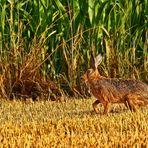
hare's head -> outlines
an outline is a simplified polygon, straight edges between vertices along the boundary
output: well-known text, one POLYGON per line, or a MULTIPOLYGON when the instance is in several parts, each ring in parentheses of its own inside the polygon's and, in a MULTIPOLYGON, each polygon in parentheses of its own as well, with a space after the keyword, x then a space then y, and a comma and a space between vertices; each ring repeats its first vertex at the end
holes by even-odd
POLYGON ((100 76, 99 72, 97 68, 100 63, 102 62, 102 58, 101 54, 100 54, 94 58, 93 54, 91 53, 90 63, 90 67, 81 78, 82 80, 83 81, 87 83, 88 81, 88 83, 94 81, 92 80, 96 80, 100 78, 100 76))

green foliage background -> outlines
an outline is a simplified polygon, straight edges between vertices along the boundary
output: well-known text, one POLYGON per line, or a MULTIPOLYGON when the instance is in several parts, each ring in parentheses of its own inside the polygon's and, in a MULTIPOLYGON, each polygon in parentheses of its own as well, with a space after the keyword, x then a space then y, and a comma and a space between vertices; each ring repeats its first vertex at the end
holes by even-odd
MULTIPOLYGON (((13 63, 13 73, 15 76, 21 64, 22 66, 28 57, 33 58, 35 64, 37 59, 42 60, 37 64, 32 66, 40 71, 42 76, 45 78, 48 76, 59 83, 64 90, 73 90, 76 86, 80 86, 80 76, 89 66, 89 54, 91 50, 96 54, 103 53, 103 62, 99 69, 100 69, 101 74, 110 77, 123 77, 127 78, 131 77, 148 81, 148 49, 147 51, 148 43, 148 4, 147 0, 88 0, 82 1, 84 0, 0 0, 0 52, 1 72, 1 76, 6 74, 4 63, 13 63)), ((28 62, 28 66, 32 61, 28 62)), ((11 78, 13 77, 11 72, 11 78)))

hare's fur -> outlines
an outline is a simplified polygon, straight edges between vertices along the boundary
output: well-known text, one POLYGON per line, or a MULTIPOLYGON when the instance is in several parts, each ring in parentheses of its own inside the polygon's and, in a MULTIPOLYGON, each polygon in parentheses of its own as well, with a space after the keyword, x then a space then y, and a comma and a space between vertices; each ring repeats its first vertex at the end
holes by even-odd
POLYGON ((87 70, 85 74, 81 77, 89 86, 92 94, 97 100, 93 103, 93 107, 95 112, 98 113, 97 105, 100 103, 102 103, 104 107, 104 111, 103 114, 107 114, 109 109, 109 105, 112 103, 123 103, 132 111, 137 111, 137 110, 140 106, 144 106, 148 104, 148 85, 138 80, 128 79, 126 79, 106 78, 102 76, 101 76, 97 68, 99 64, 100 64, 102 60, 102 56, 99 54, 95 59, 92 54, 91 57, 91 68, 87 70))

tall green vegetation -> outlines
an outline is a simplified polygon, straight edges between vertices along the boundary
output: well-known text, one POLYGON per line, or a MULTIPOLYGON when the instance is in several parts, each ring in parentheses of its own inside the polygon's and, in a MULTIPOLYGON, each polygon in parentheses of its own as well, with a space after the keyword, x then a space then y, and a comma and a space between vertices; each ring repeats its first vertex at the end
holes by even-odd
POLYGON ((49 77, 60 84, 61 88, 68 92, 74 92, 75 88, 80 86, 80 76, 85 69, 89 67, 89 54, 90 50, 93 50, 95 54, 102 52, 104 57, 100 72, 104 75, 110 77, 129 77, 141 79, 148 82, 148 52, 147 48, 148 44, 148 4, 147 0, 133 0, 129 1, 119 0, 95 0, 97 1, 88 0, 84 1, 80 0, 1 0, 0 5, 0 72, 1 76, 0 81, 1 93, 4 97, 9 95, 14 83, 13 79, 27 77, 32 79, 37 76, 45 78, 49 77))

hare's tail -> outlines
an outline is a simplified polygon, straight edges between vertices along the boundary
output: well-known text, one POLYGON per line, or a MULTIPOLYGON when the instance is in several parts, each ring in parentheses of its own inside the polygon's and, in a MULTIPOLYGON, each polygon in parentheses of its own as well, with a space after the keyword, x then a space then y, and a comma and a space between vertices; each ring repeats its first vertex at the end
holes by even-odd
POLYGON ((126 98, 128 102, 128 103, 133 104, 140 106, 147 106, 148 104, 148 94, 147 93, 143 93, 142 95, 141 91, 139 94, 139 92, 137 93, 136 91, 135 93, 131 93, 126 96, 126 98))
POLYGON ((141 100, 142 99, 138 100, 137 101, 138 106, 148 106, 148 99, 143 99, 141 100))
POLYGON ((143 100, 146 107, 148 104, 148 92, 144 95, 144 99, 143 100))
POLYGON ((148 104, 148 100, 145 101, 146 107, 148 104))

